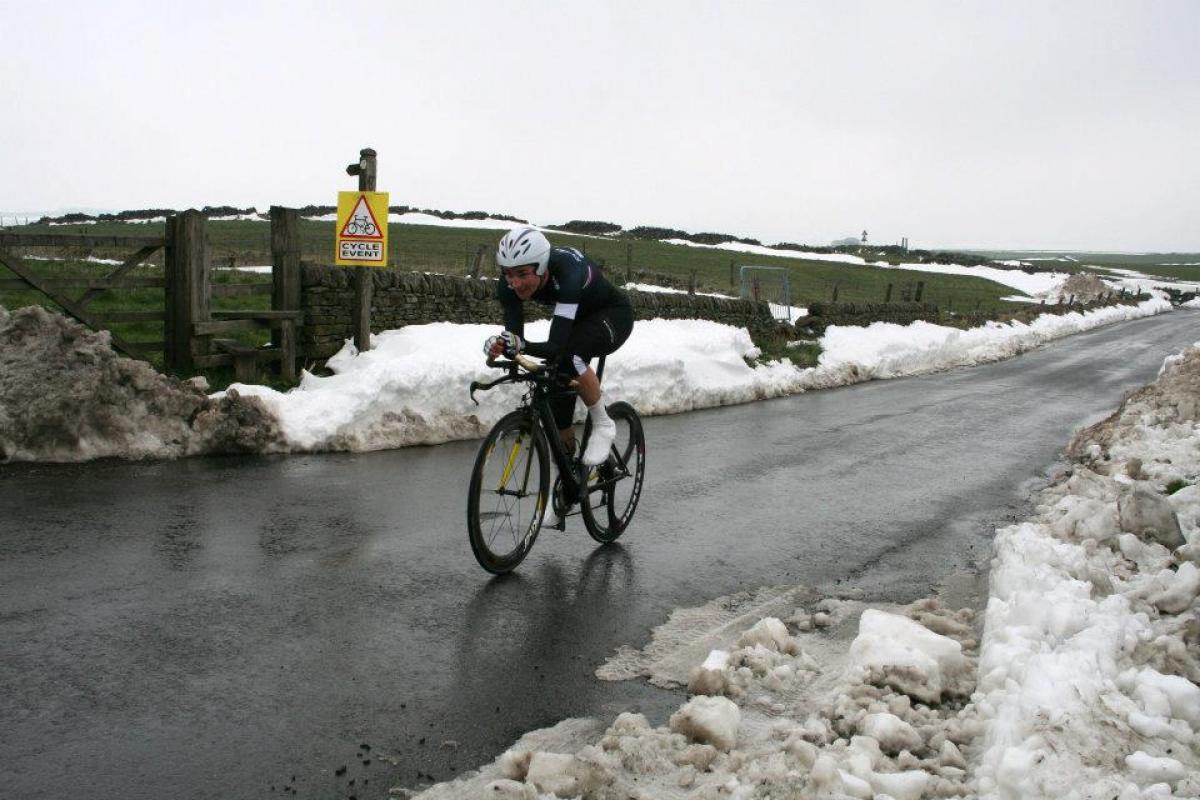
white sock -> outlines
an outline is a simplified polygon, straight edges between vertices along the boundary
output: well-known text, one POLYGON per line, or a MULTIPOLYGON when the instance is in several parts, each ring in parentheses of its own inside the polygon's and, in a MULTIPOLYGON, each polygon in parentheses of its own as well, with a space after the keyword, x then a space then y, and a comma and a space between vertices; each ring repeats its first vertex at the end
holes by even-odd
POLYGON ((605 406, 603 393, 596 403, 587 407, 594 426, 597 424, 605 422, 611 422, 605 406))
POLYGON ((605 407, 603 394, 594 405, 587 406, 592 423, 592 428, 587 447, 584 453, 583 460, 586 465, 593 466, 602 463, 607 459, 610 447, 615 437, 616 429, 615 424, 608 415, 605 407))

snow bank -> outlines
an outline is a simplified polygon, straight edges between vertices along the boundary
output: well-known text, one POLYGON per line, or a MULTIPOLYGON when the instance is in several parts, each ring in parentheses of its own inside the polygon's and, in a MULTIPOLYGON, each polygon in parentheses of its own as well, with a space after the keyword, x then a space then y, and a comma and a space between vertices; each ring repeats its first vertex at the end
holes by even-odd
MULTIPOLYGON (((817 368, 800 368, 787 359, 756 364, 758 353, 746 330, 703 320, 647 320, 636 323, 630 339, 608 363, 604 387, 610 400, 628 400, 645 415, 666 414, 777 397, 809 390, 978 364, 1010 357, 1065 335, 1172 309, 1166 300, 1154 299, 1135 306, 1121 306, 1063 315, 1043 315, 1028 325, 992 323, 966 331, 919 322, 906 326, 878 322, 864 328, 831 326, 820 341, 823 349, 817 368)), ((264 386, 238 384, 209 398, 213 403, 239 404, 252 397, 274 420, 247 423, 248 427, 271 428, 269 435, 245 437, 244 446, 265 451, 363 451, 480 437, 519 401, 521 390, 510 385, 478 394, 478 407, 469 399, 468 384, 500 377, 484 365, 480 345, 496 329, 492 326, 433 323, 373 335, 371 351, 359 354, 350 342, 327 363, 334 374, 323 378, 305 372, 297 389, 282 393, 264 386)), ((70 394, 77 417, 104 416, 115 420, 96 436, 71 434, 71 414, 36 403, 16 413, 24 420, 20 446, 5 447, 8 459, 84 460, 102 455, 138 458, 212 451, 212 443, 146 432, 132 424, 136 413, 120 423, 116 405, 124 387, 70 394)), ((48 378, 36 359, 10 358, 5 379, 11 386, 39 386, 48 378)), ((175 408, 179 417, 168 424, 178 431, 192 428, 192 409, 164 398, 148 416, 167 426, 166 416, 175 408)), ((81 385, 94 386, 120 379, 102 369, 108 360, 97 357, 73 367, 81 385)), ((69 359, 71 343, 52 333, 40 346, 56 351, 52 358, 69 359)), ((154 405, 150 395, 171 390, 142 382, 140 403, 154 405)), ((543 320, 527 326, 530 339, 545 339, 549 324, 543 320)))
POLYGON ((1061 315, 1043 314, 1028 324, 1017 321, 1009 323, 989 322, 979 327, 963 330, 918 321, 905 326, 879 321, 864 328, 830 326, 821 340, 823 350, 816 369, 800 382, 806 388, 834 386, 866 380, 899 377, 1001 360, 1032 349, 1052 340, 1105 325, 1170 311, 1170 303, 1161 297, 1132 306, 1112 306, 1084 312, 1073 312, 1061 315))
POLYGON ((1037 517, 997 532, 976 699, 988 730, 977 774, 982 798, 1114 797, 1118 798, 1200 796, 1200 618, 1198 610, 1200 546, 1200 424, 1196 408, 1200 392, 1200 348, 1168 359, 1157 382, 1131 395, 1112 417, 1078 434, 1068 449, 1077 461, 1072 475, 1040 494, 1037 517))
MULTIPOLYGON (((758 353, 746 330, 703 320, 648 320, 636 322, 631 337, 606 366, 605 389, 611 400, 628 400, 644 415, 668 414, 777 397, 810 389, 832 387, 873 379, 910 375, 1004 359, 1063 336, 1106 324, 1170 310, 1168 301, 1155 299, 1136 306, 1120 306, 1063 315, 1043 315, 1029 325, 993 323, 966 331, 920 322, 905 326, 879 322, 865 328, 830 326, 821 342, 824 349, 817 368, 800 369, 787 360, 751 364, 758 353)), ((436 323, 410 326, 372 336, 372 350, 359 354, 350 343, 327 364, 336 374, 328 378, 305 374, 299 387, 285 394, 263 386, 234 385, 240 395, 259 397, 277 416, 294 450, 370 450, 479 437, 518 402, 520 390, 510 386, 479 394, 479 407, 470 402, 467 385, 500 376, 482 363, 481 342, 496 330, 491 326, 436 323)), ((540 320, 526 327, 532 340, 545 339, 549 323, 540 320)))
MULTIPOLYGON (((494 326, 438 323, 409 326, 372 337, 372 350, 358 354, 350 343, 327 363, 336 374, 328 378, 305 374, 298 388, 285 394, 263 386, 235 385, 239 394, 259 397, 276 414, 291 445, 298 450, 368 450, 478 437, 520 401, 521 387, 508 385, 476 394, 481 405, 475 406, 467 393, 469 382, 496 379, 501 374, 482 363, 481 343, 496 330, 494 326)), ((746 330, 699 320, 668 321, 650 320, 637 323, 629 340, 606 369, 605 386, 611 400, 631 399, 643 414, 661 414, 753 400, 786 393, 796 370, 789 365, 752 368, 745 359, 758 354, 746 330)), ((526 326, 531 340, 545 339, 549 322, 537 321, 526 326)))

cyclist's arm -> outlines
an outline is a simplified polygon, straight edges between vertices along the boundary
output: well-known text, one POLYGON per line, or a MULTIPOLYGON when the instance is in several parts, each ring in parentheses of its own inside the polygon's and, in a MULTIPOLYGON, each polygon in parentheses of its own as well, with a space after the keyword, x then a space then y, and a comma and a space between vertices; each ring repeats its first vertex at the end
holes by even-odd
POLYGON ((557 358, 565 348, 578 310, 578 302, 565 302, 561 297, 554 309, 548 339, 544 342, 526 342, 525 352, 534 357, 550 360, 557 358))
POLYGON ((503 307, 504 324, 505 330, 511 331, 524 338, 524 318, 522 302, 502 278, 497 288, 497 297, 503 307))

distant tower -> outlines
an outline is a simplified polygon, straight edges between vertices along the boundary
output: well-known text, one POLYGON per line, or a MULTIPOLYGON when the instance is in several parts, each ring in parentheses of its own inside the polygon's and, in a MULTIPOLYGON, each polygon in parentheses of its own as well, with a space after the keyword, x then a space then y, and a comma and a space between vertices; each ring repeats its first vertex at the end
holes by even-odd
POLYGON ((868 231, 864 229, 861 236, 861 241, 863 245, 867 244, 868 235, 868 231))

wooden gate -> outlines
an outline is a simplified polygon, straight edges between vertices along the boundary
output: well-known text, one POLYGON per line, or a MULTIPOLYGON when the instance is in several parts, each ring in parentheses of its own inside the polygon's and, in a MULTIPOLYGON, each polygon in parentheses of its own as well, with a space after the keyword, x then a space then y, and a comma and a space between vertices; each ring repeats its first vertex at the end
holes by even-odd
POLYGON ((237 381, 250 381, 261 363, 279 362, 282 380, 295 382, 298 332, 302 317, 300 306, 300 253, 297 210, 271 207, 272 284, 211 284, 205 216, 194 209, 167 218, 165 237, 106 236, 59 234, 0 233, 0 263, 9 268, 18 278, 0 280, 0 289, 34 289, 54 302, 75 319, 94 330, 109 330, 113 348, 133 358, 147 359, 150 352, 161 351, 166 369, 185 375, 198 368, 233 365, 237 381), (18 257, 11 248, 41 248, 46 248, 138 248, 105 276, 56 278, 40 275, 27 258, 18 257), (88 307, 101 291, 135 287, 164 289, 164 302, 161 311, 118 311, 98 313, 88 307), (211 311, 212 296, 241 296, 270 292, 272 309, 211 311), (110 330, 113 323, 162 321, 164 335, 160 341, 130 341, 110 330), (271 346, 251 347, 221 336, 253 329, 271 329, 271 346), (164 249, 164 273, 154 278, 127 274, 159 250, 164 249))
POLYGON ((136 287, 165 288, 165 278, 128 276, 129 272, 167 245, 164 237, 110 236, 0 233, 0 262, 18 277, 14 279, 0 279, 0 288, 11 289, 32 288, 50 299, 78 321, 95 330, 109 330, 113 347, 132 358, 146 359, 147 353, 164 349, 164 341, 128 341, 110 330, 109 326, 115 322, 163 321, 165 312, 123 311, 100 313, 88 308, 93 300, 104 290, 136 287), (87 248, 138 248, 109 273, 101 278, 83 277, 54 278, 41 275, 26 259, 16 255, 11 248, 60 248, 65 246, 87 248), (80 295, 70 294, 75 290, 83 290, 80 295))
POLYGON ((272 263, 272 281, 270 285, 212 285, 210 281, 210 261, 206 252, 205 219, 199 212, 189 211, 168 220, 168 237, 175 245, 174 255, 168 250, 168 304, 167 326, 172 344, 167 351, 170 361, 185 368, 233 365, 236 381, 247 382, 253 378, 260 364, 279 362, 281 379, 295 383, 298 334, 303 315, 300 306, 300 258, 299 219, 298 210, 272 206, 270 210, 272 263), (235 296, 256 291, 269 291, 272 298, 271 310, 211 311, 209 300, 211 296, 235 296), (271 329, 271 344, 265 347, 243 345, 227 337, 232 332, 271 329))

